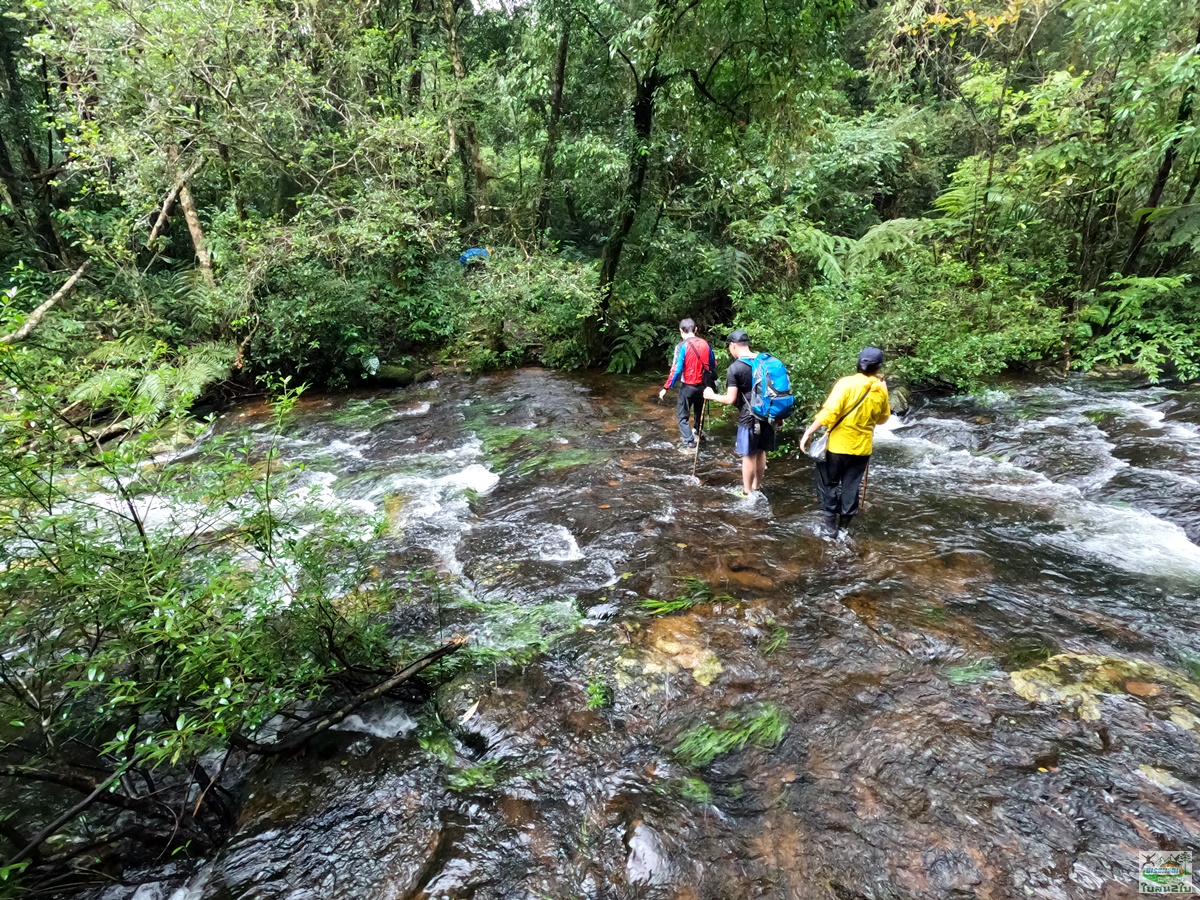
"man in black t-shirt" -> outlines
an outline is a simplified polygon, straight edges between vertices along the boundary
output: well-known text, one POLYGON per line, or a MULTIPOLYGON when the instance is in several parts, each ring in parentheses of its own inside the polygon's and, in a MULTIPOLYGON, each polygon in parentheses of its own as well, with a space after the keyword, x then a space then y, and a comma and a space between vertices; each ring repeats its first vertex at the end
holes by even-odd
POLYGON ((743 496, 749 496, 761 487, 766 465, 766 453, 776 449, 776 436, 773 426, 755 418, 750 409, 749 400, 752 391, 753 373, 748 360, 754 357, 749 345, 749 337, 745 331, 738 329, 730 333, 727 339, 728 351, 735 361, 728 367, 725 394, 717 394, 710 388, 705 388, 704 399, 728 405, 734 405, 738 411, 738 425, 735 449, 742 457, 743 496))

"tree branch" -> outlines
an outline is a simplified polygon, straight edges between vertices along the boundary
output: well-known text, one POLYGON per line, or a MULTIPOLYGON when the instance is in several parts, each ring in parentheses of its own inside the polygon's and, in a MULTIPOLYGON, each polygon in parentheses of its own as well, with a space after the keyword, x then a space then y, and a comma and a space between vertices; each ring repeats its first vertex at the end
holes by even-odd
POLYGON ((30 313, 25 322, 17 331, 5 336, 0 336, 0 344, 14 344, 26 338, 40 322, 46 313, 57 303, 69 294, 85 271, 90 265, 90 260, 83 263, 61 288, 42 304, 30 313))
POLYGON ((31 839, 27 845, 14 856, 5 861, 7 866, 13 865, 33 856, 44 841, 52 836, 96 802, 100 795, 121 777, 121 773, 117 772, 96 786, 92 793, 62 814, 31 839))
POLYGON ((205 162, 203 155, 185 172, 179 176, 164 200, 158 217, 146 242, 146 247, 150 248, 165 226, 167 220, 176 198, 182 188, 198 172, 205 162))
POLYGON ((711 93, 695 69, 690 69, 685 72, 691 79, 695 88, 700 94, 714 105, 728 113, 735 122, 739 122, 744 121, 744 116, 735 109, 717 98, 711 93))
POLYGON ((281 755, 296 749, 317 734, 341 722, 364 704, 388 692, 442 658, 462 648, 468 642, 464 636, 456 636, 449 641, 419 658, 391 677, 356 695, 335 711, 294 732, 283 739, 269 744, 263 744, 241 736, 234 736, 232 743, 238 748, 260 755, 281 755))

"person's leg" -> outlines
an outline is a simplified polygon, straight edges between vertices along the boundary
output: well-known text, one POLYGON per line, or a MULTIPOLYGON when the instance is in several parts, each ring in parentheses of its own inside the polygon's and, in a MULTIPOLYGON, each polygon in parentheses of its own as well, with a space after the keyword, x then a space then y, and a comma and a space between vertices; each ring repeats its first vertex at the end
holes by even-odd
POLYGON ((752 429, 738 425, 736 434, 735 447, 735 452, 741 457, 742 465, 743 492, 747 494, 751 492, 753 470, 753 460, 755 452, 752 446, 753 438, 752 429))
POLYGON ((835 535, 838 527, 838 518, 839 498, 837 493, 838 483, 836 479, 836 470, 834 456, 827 453, 825 459, 816 461, 815 466, 815 478, 818 500, 822 513, 824 529, 829 536, 835 535))
POLYGON ((755 442, 758 452, 756 460, 755 490, 760 490, 764 479, 767 462, 767 453, 777 448, 776 433, 772 425, 765 423, 761 423, 755 442))
POLYGON ((703 403, 703 387, 699 385, 687 385, 684 389, 687 393, 688 397, 689 415, 694 433, 693 437, 698 440, 700 430, 702 426, 701 419, 701 411, 703 403))
POLYGON ((841 480, 841 488, 839 502, 840 528, 848 528, 853 518, 859 510, 860 496, 862 482, 870 456, 847 456, 842 457, 844 462, 841 480))
POLYGON ((754 459, 755 464, 754 483, 754 490, 760 490, 762 485, 764 475, 766 466, 766 452, 760 449, 754 459))
POLYGON ((747 495, 752 494, 757 488, 756 482, 757 474, 757 454, 753 455, 747 455, 742 457, 742 467, 743 489, 747 495))
POLYGON ((681 438, 685 444, 691 442, 693 438, 692 430, 689 424, 689 399, 685 384, 680 383, 678 387, 677 406, 677 412, 678 426, 681 438))
POLYGON ((698 442, 701 439, 703 430, 705 426, 704 417, 704 408, 703 385, 696 385, 694 393, 694 407, 695 437, 698 442))

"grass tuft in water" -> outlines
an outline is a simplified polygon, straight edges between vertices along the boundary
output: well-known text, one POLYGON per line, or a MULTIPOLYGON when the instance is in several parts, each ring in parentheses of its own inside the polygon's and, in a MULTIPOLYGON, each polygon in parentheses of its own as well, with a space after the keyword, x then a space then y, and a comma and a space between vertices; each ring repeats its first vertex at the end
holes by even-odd
POLYGON ((711 787, 701 779, 692 777, 680 777, 676 782, 677 789, 681 797, 697 805, 710 805, 713 800, 713 793, 711 787))
POLYGON ((946 672, 946 677, 952 684, 961 685, 983 680, 997 670, 994 664, 991 660, 977 660, 969 663, 948 668, 946 672))
POLYGON ((675 748, 675 755, 683 763, 690 766, 704 766, 720 755, 741 750, 748 744, 764 749, 774 748, 781 741, 788 727, 787 715, 774 703, 760 703, 743 710, 733 711, 723 714, 716 725, 705 723, 695 726, 684 733, 675 748))
POLYGON ((1058 652, 1056 648, 1035 638, 1021 638, 1012 642, 1005 648, 1002 663, 1007 670, 1021 670, 1044 662, 1053 656, 1058 652))
POLYGON ((449 731, 436 710, 430 708, 421 716, 417 733, 418 744, 428 755, 448 766, 452 765, 456 757, 456 751, 453 740, 449 731))
POLYGON ((1184 671, 1193 682, 1200 684, 1200 653, 1185 648, 1180 650, 1180 662, 1184 671))
POLYGON ((639 608, 653 616, 664 616, 688 610, 697 605, 718 602, 731 602, 735 599, 729 594, 717 594, 704 580, 689 576, 685 581, 686 587, 684 592, 673 599, 644 598, 638 603, 639 608))
POLYGON ((391 402, 386 398, 349 400, 339 409, 327 415, 327 419, 330 423, 341 426, 353 426, 368 427, 377 424, 392 411, 391 402))
POLYGON ((448 772, 447 784, 450 789, 460 793, 478 788, 494 787, 501 779, 503 766, 503 760, 493 759, 484 761, 474 766, 452 769, 448 772))
POLYGON ((769 656, 777 651, 787 643, 789 636, 788 630, 782 626, 775 626, 772 630, 770 636, 765 639, 760 648, 761 653, 765 656, 769 656))

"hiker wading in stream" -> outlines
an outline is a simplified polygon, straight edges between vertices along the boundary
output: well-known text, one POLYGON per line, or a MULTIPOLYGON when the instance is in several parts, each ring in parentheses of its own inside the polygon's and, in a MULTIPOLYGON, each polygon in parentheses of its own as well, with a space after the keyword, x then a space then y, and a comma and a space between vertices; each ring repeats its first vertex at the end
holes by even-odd
POLYGON ((756 355, 751 351, 749 335, 743 330, 736 329, 727 336, 728 350, 734 361, 728 368, 726 379, 727 388, 724 394, 718 394, 711 388, 705 388, 702 398, 727 405, 734 405, 738 411, 738 423, 735 450, 742 458, 743 496, 748 497, 760 488, 766 465, 766 453, 776 449, 776 436, 774 427, 767 422, 758 420, 751 411, 750 400, 753 384, 753 372, 748 360, 756 355))
POLYGON ((680 342, 675 347, 671 370, 663 387, 659 393, 660 402, 676 381, 680 382, 677 406, 678 425, 682 441, 681 449, 686 452, 694 452, 701 437, 703 401, 704 388, 715 384, 715 356, 709 344, 695 334, 695 321, 687 317, 679 323, 680 342))
POLYGON ((803 453, 815 430, 823 426, 829 429, 825 457, 816 460, 816 484, 826 534, 832 536, 848 528, 859 508, 861 488, 872 450, 874 427, 887 421, 891 413, 886 381, 879 375, 884 359, 882 350, 867 346, 858 355, 857 373, 839 380, 801 439, 800 449, 803 453))

